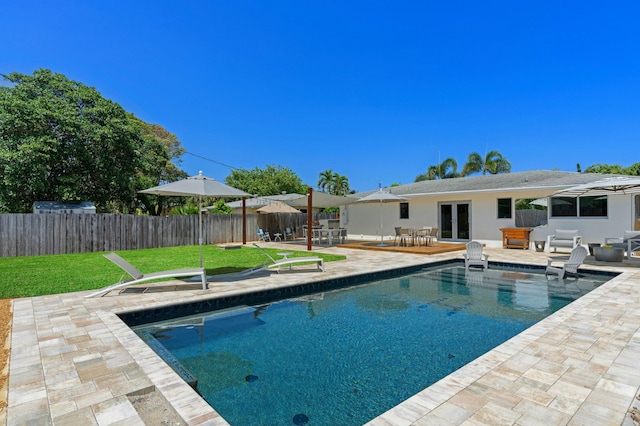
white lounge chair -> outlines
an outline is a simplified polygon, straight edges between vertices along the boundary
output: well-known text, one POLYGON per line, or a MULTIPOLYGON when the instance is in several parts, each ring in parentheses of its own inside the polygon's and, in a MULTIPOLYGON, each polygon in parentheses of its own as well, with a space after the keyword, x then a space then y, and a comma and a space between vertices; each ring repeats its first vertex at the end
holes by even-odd
POLYGON ((484 268, 484 269, 488 269, 488 255, 483 253, 483 246, 480 242, 476 241, 470 241, 466 246, 467 252, 463 255, 465 260, 465 269, 467 269, 471 266, 480 266, 484 268))
POLYGON ((623 248, 627 255, 627 259, 631 259, 633 253, 640 252, 640 231, 624 231, 624 236, 621 238, 605 238, 605 245, 609 245, 616 248, 623 248))
POLYGON ((568 260, 561 266, 553 266, 553 259, 549 259, 546 268, 545 275, 554 274, 560 278, 564 278, 567 273, 576 275, 579 267, 584 261, 588 254, 588 250, 583 246, 578 246, 572 250, 571 254, 568 260))
POLYGON ((131 276, 132 278, 128 280, 119 282, 110 286, 104 288, 87 296, 87 298, 105 294, 118 288, 132 285, 148 281, 166 278, 189 277, 200 276, 203 289, 208 289, 205 268, 197 268, 185 269, 162 271, 148 274, 144 274, 124 259, 115 253, 104 254, 104 257, 116 264, 131 276))
MULTIPOLYGON (((324 272, 324 260, 319 257, 296 257, 279 259, 275 259, 257 244, 253 242, 253 245, 261 251, 268 257, 271 262, 265 265, 262 269, 275 270, 279 273, 282 266, 291 266, 298 263, 316 263, 318 270, 324 272)), ((256 268, 254 272, 261 270, 260 268, 256 268)))

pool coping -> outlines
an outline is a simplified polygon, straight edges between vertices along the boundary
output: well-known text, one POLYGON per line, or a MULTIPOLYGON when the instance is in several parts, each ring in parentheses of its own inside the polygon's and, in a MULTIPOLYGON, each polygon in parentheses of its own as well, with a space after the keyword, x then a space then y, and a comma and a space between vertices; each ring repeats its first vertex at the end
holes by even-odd
MULTIPOLYGON (((109 296, 99 299, 84 299, 85 292, 15 300, 12 339, 7 424, 25 424, 34 418, 44 424, 64 424, 72 421, 85 424, 145 424, 126 396, 149 389, 158 390, 187 424, 228 424, 127 326, 116 315, 140 306, 161 306, 221 295, 238 295, 252 289, 280 288, 310 280, 356 275, 358 271, 383 270, 398 264, 407 266, 461 257, 460 252, 429 256, 373 252, 361 253, 351 249, 332 248, 326 251, 347 254, 347 261, 328 263, 327 273, 292 272, 233 282, 211 282, 211 290, 188 290, 180 292, 109 296)), ((613 265, 608 269, 623 271, 619 276, 371 421, 370 425, 467 424, 530 424, 532 413, 540 424, 579 423, 586 415, 590 424, 624 424, 631 421, 625 411, 632 405, 640 383, 636 360, 640 358, 640 293, 634 289, 640 282, 640 268, 613 265), (602 406, 598 398, 605 399, 608 405, 602 406), (578 365, 584 374, 575 373, 578 365)), ((550 255, 488 249, 492 257, 515 263, 543 264, 550 255)))

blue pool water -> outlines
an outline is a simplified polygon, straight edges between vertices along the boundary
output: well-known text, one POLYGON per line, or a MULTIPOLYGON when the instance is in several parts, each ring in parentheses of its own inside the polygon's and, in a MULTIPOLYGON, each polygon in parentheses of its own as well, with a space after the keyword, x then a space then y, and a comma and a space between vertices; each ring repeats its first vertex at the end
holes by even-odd
POLYGON ((468 271, 456 264, 347 288, 323 292, 257 306, 245 306, 133 327, 136 332, 161 354, 182 374, 197 379, 197 390, 231 425, 361 425, 425 388, 606 281, 610 276, 584 276, 577 280, 547 280, 544 275, 510 268, 496 268, 485 271, 468 271))

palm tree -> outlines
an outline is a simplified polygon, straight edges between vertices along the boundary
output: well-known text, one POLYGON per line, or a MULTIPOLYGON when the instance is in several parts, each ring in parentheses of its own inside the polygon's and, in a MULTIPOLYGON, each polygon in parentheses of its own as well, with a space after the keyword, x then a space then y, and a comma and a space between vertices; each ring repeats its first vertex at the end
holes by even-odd
POLYGON ((428 167, 427 172, 419 175, 415 178, 414 182, 418 182, 428 180, 433 180, 460 177, 460 175, 457 171, 457 163, 455 159, 451 158, 447 158, 441 163, 437 165, 433 165, 428 167))
POLYGON ((339 173, 334 173, 333 180, 332 190, 329 192, 335 195, 345 195, 350 192, 349 180, 346 176, 338 174, 339 173))
POLYGON ((468 157, 467 162, 463 167, 462 176, 467 176, 474 173, 480 172, 484 175, 488 174, 511 173, 511 163, 498 151, 494 150, 487 153, 483 160, 481 155, 476 152, 472 152, 468 157))
POLYGON ((317 184, 319 189, 323 192, 331 192, 332 188, 334 184, 334 174, 332 169, 327 169, 319 174, 319 179, 317 184))
POLYGON ((457 171, 457 163, 455 159, 451 158, 448 158, 438 165, 430 166, 427 171, 427 180, 445 179, 459 177, 460 175, 457 171))

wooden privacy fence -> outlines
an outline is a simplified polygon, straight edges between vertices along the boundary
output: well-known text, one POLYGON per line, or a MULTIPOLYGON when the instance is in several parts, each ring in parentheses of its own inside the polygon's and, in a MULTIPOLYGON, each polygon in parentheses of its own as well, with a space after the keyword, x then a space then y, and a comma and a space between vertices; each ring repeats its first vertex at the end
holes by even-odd
MULTIPOLYGON (((198 215, 173 215, 164 217, 110 214, 0 214, 0 257, 27 256, 156 248, 199 244, 198 215)), ((204 214, 203 219, 203 245, 242 242, 242 214, 204 214)), ((302 237, 302 225, 306 223, 306 214, 272 214, 260 215, 254 213, 246 215, 247 227, 246 231, 247 241, 256 241, 258 227, 274 233, 283 231, 286 226, 297 229, 297 236, 302 237)), ((313 219, 334 218, 334 214, 313 214, 313 219)))
MULTIPOLYGON (((174 215, 163 217, 109 214, 0 214, 0 257, 25 256, 155 248, 198 244, 198 215, 174 215)), ((212 215, 203 215, 203 244, 212 244, 236 242, 242 242, 242 215, 212 215)), ((247 237, 249 241, 255 239, 257 228, 257 214, 247 214, 247 237)))

